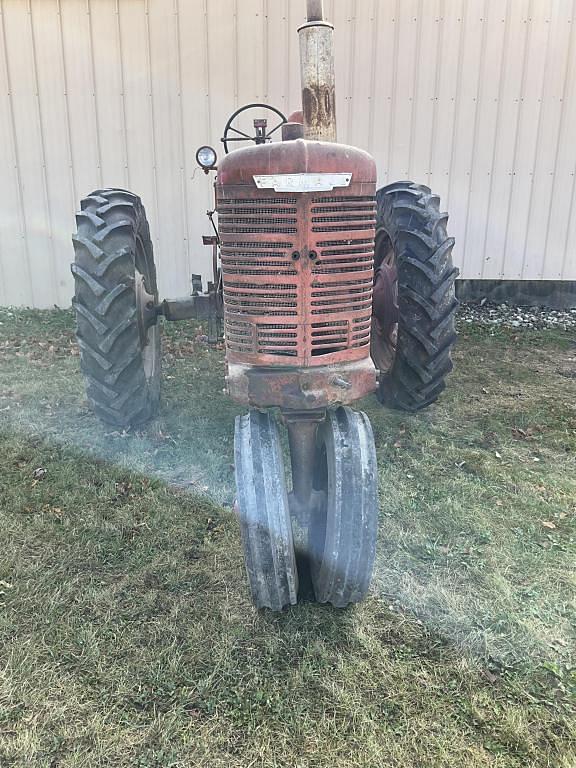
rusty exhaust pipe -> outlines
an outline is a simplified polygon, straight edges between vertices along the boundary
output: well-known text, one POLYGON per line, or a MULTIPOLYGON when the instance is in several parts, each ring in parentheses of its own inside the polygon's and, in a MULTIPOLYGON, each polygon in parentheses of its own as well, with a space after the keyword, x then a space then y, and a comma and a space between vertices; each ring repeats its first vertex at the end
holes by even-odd
POLYGON ((333 44, 333 25, 323 19, 323 0, 307 0, 307 23, 298 28, 300 47, 302 99, 304 123, 304 139, 336 142, 335 86, 333 44))

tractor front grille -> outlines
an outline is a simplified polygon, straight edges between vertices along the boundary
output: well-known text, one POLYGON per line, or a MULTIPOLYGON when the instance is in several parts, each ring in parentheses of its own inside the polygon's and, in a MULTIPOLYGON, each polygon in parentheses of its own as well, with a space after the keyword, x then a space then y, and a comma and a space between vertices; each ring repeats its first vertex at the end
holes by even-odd
POLYGON ((226 345, 229 358, 239 362, 267 365, 316 365, 361 359, 369 355, 375 221, 375 198, 365 192, 371 185, 359 184, 357 196, 352 186, 323 195, 317 193, 285 194, 255 190, 247 186, 217 187, 218 226, 221 243, 226 345))

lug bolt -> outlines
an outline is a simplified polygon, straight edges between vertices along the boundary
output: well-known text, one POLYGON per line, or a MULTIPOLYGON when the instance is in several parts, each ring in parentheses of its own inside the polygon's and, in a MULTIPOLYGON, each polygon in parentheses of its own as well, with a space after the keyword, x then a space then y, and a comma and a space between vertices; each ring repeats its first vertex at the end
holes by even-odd
POLYGON ((296 260, 300 259, 300 252, 298 251, 294 251, 292 254, 292 259, 296 261, 296 260))

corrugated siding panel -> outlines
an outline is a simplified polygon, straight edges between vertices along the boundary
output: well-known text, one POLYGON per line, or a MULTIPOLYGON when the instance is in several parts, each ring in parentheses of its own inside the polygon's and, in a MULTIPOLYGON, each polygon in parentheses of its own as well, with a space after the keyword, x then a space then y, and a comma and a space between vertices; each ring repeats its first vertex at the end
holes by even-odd
MULTIPOLYGON (((72 287, 69 269, 74 211, 81 196, 100 186, 123 186, 141 194, 151 221, 163 295, 186 294, 191 271, 210 276, 210 252, 201 245, 201 235, 210 231, 204 213, 212 204, 211 179, 195 167, 195 149, 205 142, 220 147, 222 129, 231 111, 247 102, 266 101, 288 113, 299 106, 298 25, 306 19, 303 0, 0 0, 0 302, 35 306, 68 305, 72 287)), ((465 278, 576 279, 576 151, 576 57, 575 0, 325 0, 326 14, 335 23, 338 139, 369 149, 376 159, 382 184, 407 177, 433 186, 451 215, 451 229, 457 240, 455 256, 465 278)))

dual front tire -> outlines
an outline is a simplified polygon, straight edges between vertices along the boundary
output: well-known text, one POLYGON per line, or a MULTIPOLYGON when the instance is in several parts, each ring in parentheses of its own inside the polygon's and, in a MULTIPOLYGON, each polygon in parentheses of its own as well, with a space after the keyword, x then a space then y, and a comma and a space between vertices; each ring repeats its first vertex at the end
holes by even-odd
MULTIPOLYGON (((297 561, 308 570, 316 600, 342 608, 362 600, 367 595, 374 563, 378 515, 376 454, 371 426, 366 415, 345 407, 330 411, 318 428, 314 472, 315 484, 311 499, 310 522, 305 535, 304 549, 297 561)), ((247 571, 253 602, 259 608, 267 607, 277 611, 298 601, 299 576, 278 425, 270 413, 251 411, 235 420, 235 459, 238 511, 247 571)))

